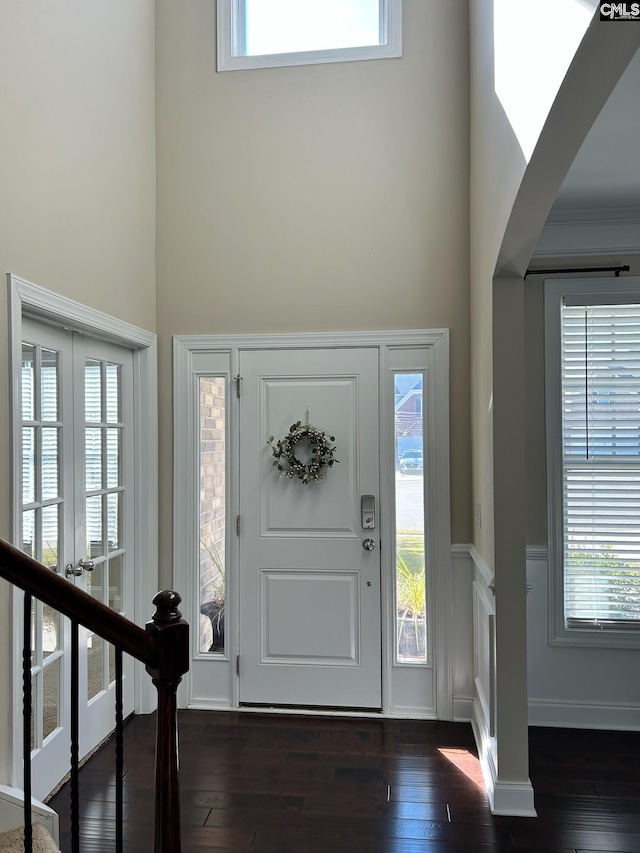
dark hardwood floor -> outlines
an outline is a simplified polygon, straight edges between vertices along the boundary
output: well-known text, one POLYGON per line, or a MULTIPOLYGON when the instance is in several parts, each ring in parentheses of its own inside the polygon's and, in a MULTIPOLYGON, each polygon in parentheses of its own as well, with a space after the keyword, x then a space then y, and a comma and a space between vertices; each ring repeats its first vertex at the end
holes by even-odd
MULTIPOLYGON (((537 818, 492 817, 485 794, 470 726, 452 723, 289 716, 227 712, 182 711, 179 724, 182 798, 183 853, 211 850, 220 853, 328 853, 346 851, 374 851, 378 853, 484 853, 511 850, 565 853, 640 853, 640 733, 599 732, 551 729, 531 729, 531 775, 536 795, 537 818)), ((154 734, 156 717, 136 717, 125 728, 125 849, 137 853, 152 852, 154 734)), ((89 760, 81 772, 82 853, 108 853, 114 849, 114 747, 111 741, 89 760)), ((61 847, 64 853, 70 850, 68 834, 69 797, 67 785, 49 803, 61 814, 61 847)))

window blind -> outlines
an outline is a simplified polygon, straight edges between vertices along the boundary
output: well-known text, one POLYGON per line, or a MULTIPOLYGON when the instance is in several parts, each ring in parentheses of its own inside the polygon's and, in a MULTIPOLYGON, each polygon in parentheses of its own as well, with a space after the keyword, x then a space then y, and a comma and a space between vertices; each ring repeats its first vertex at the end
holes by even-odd
POLYGON ((562 412, 564 541, 564 600, 566 625, 575 626, 586 623, 607 627, 640 628, 640 305, 564 305, 562 311, 562 412))

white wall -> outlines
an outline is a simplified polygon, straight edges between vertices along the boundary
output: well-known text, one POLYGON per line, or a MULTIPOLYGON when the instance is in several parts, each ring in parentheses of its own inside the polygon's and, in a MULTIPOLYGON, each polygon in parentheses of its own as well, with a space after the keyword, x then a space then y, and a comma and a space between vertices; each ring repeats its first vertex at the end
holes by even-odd
POLYGON ((465 0, 404 3, 404 47, 401 59, 223 73, 215 71, 215 3, 158 1, 158 327, 160 335, 162 572, 165 584, 171 579, 171 383, 170 338, 172 334, 334 331, 443 327, 451 328, 451 450, 453 541, 467 542, 470 531, 469 431, 468 176, 468 96, 467 7, 465 0))
MULTIPOLYGON (((14 274, 144 328, 155 329, 155 152, 154 129, 154 12, 152 0, 51 0, 47 3, 9 2, 0 6, 0 113, 3 125, 0 147, 0 271, 14 274)), ((13 688, 9 673, 10 634, 7 587, 0 588, 0 612, 5 613, 0 636, 0 781, 9 781, 10 703, 13 688)), ((5 404, 0 411, 0 536, 11 538, 9 447, 9 409, 5 404)), ((0 339, 5 342, 0 357, 0 400, 9 399, 7 298, 0 298, 0 339)))

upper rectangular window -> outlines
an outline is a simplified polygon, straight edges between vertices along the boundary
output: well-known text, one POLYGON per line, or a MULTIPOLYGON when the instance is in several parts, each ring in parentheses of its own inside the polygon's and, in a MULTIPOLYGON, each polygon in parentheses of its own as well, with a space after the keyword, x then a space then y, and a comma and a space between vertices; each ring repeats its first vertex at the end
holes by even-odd
POLYGON ((556 582, 558 616, 562 605, 561 635, 596 632, 601 636, 640 629, 640 531, 637 520, 640 513, 640 290, 637 283, 626 282, 608 282, 610 290, 603 291, 601 282, 549 282, 547 288, 547 449, 548 453, 550 556, 556 582))
POLYGON ((402 0, 218 0, 218 46, 217 67, 219 71, 338 62, 402 56, 402 0))

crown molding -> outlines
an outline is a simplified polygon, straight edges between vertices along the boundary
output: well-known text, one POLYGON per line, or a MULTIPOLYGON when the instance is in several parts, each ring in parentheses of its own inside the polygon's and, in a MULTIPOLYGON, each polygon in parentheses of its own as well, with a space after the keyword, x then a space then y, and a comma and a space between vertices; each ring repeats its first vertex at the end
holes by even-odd
POLYGON ((602 224, 615 222, 620 223, 626 222, 635 223, 640 222, 640 205, 631 207, 603 208, 568 208, 552 209, 547 218, 545 226, 572 225, 587 223, 602 224))
POLYGON ((618 257, 640 253, 640 208, 630 208, 575 210, 563 210, 551 212, 544 226, 533 254, 535 260, 562 257, 598 257, 614 255, 618 257))

